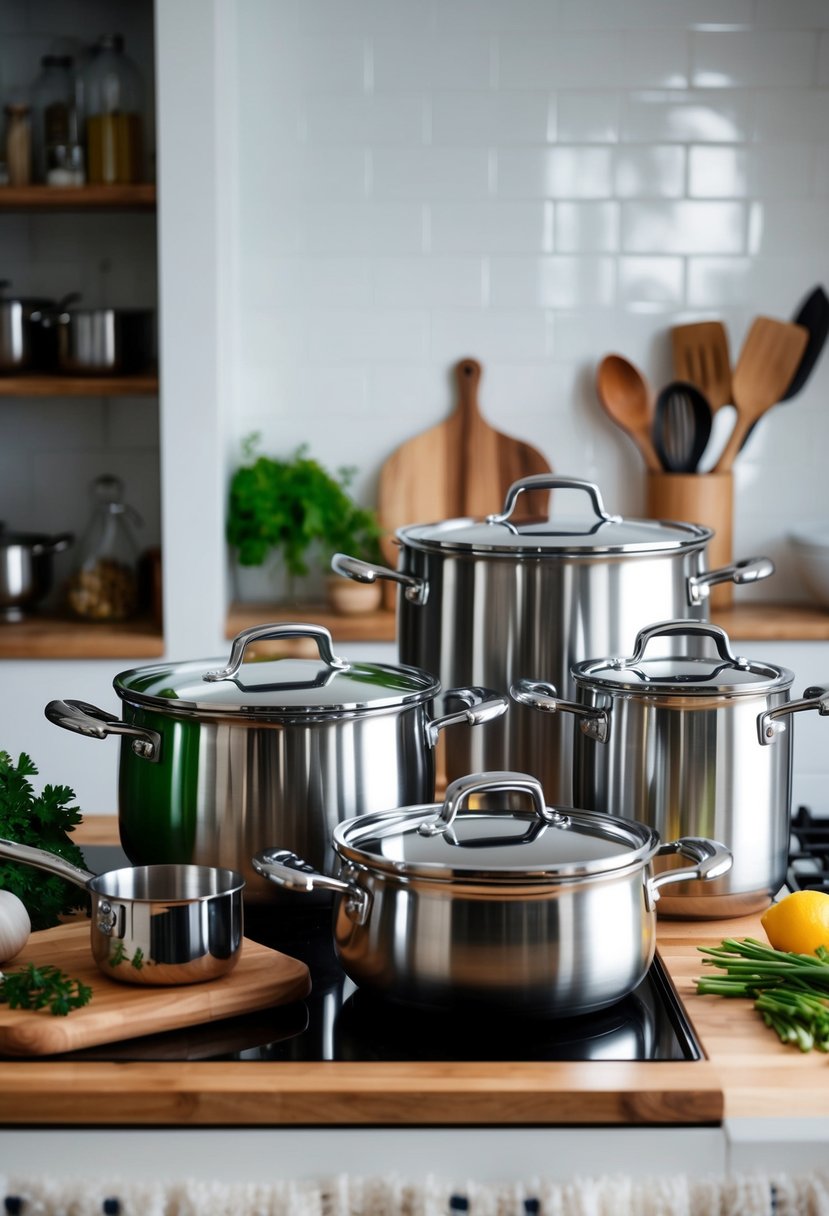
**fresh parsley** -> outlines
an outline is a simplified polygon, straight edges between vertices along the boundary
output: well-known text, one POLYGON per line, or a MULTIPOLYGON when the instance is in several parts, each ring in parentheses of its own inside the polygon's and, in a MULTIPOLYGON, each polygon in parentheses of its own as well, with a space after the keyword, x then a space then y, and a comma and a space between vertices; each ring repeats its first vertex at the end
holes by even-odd
POLYGON ((53 1016, 66 1016, 74 1009, 82 1007, 90 1002, 93 994, 90 987, 67 975, 55 966, 29 963, 19 971, 0 974, 0 1001, 8 1004, 11 1009, 26 1009, 37 1010, 48 1007, 53 1016))
MULTIPOLYGON (((73 789, 63 785, 45 785, 40 794, 36 794, 30 779, 38 770, 29 756, 23 752, 15 765, 9 753, 0 750, 0 837, 46 850, 80 867, 85 868, 83 853, 67 836, 81 820, 80 809, 73 804, 75 796, 73 789)), ((28 911, 33 931, 60 924, 60 915, 87 908, 88 897, 82 889, 61 878, 23 863, 0 860, 0 888, 8 889, 20 898, 28 911)))

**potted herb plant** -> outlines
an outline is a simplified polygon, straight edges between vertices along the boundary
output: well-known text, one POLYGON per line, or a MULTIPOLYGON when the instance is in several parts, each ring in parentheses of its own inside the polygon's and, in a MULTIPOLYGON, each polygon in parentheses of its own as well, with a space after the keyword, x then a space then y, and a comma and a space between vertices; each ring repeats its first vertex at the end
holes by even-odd
MULTIPOLYGON (((357 469, 344 466, 332 474, 310 455, 306 444, 284 459, 272 457, 260 452, 261 436, 255 432, 242 442, 243 461, 234 472, 230 484, 226 536, 241 567, 260 567, 274 557, 290 581, 318 572, 330 573, 330 559, 338 550, 371 562, 383 562, 379 542, 382 530, 375 512, 358 504, 348 491, 357 469)), ((357 598, 357 608, 345 607, 343 589, 376 592, 368 606, 376 607, 380 598, 379 584, 365 587, 334 575, 329 581, 330 597, 338 611, 366 611, 365 596, 357 598)))

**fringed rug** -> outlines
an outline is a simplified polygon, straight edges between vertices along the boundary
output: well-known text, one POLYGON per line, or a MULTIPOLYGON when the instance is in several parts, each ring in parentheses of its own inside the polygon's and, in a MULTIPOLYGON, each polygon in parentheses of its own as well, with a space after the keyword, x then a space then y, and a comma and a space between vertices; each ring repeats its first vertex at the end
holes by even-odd
POLYGON ((317 1181, 279 1181, 267 1184, 229 1184, 194 1181, 146 1183, 114 1179, 89 1181, 38 1177, 0 1177, 0 1210, 7 1216, 462 1216, 725 1216, 829 1216, 829 1176, 813 1174, 798 1176, 760 1174, 698 1180, 687 1176, 640 1178, 614 1176, 557 1181, 537 1179, 522 1183, 486 1184, 429 1178, 415 1183, 394 1177, 362 1178, 343 1176, 317 1181))

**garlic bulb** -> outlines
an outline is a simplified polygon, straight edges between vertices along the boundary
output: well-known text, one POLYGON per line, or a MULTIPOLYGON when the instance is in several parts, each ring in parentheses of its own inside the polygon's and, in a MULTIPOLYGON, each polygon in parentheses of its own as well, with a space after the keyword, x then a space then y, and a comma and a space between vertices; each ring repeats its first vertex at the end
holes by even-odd
POLYGON ((31 932, 31 922, 25 905, 15 894, 5 889, 0 889, 0 964, 7 962, 16 956, 26 944, 31 932))

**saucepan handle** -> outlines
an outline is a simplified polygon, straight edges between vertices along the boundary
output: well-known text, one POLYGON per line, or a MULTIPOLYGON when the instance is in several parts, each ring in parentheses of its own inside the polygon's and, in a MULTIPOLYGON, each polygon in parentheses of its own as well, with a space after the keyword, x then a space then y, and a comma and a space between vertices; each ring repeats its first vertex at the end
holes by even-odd
POLYGON ((438 740, 440 731, 453 725, 465 723, 472 726, 485 723, 503 715, 508 708, 508 698, 493 690, 477 686, 469 686, 450 690, 445 694, 445 698, 453 698, 463 701, 465 708, 447 714, 433 720, 427 724, 428 741, 431 746, 435 746, 438 740))
POLYGON ((372 584, 379 578, 397 582, 403 587, 406 600, 421 607, 428 601, 428 583, 424 580, 404 574, 390 568, 352 557, 342 553, 335 553, 331 560, 331 568, 336 573, 361 583, 372 584))
POLYGON ((787 729, 786 716, 806 710, 815 710, 822 716, 829 715, 829 688, 813 686, 805 689, 803 698, 785 703, 758 716, 757 722, 759 742, 764 746, 772 743, 787 729))
POLYGON ((690 606, 697 606, 707 599, 712 586, 730 581, 737 585, 742 585, 762 580, 772 575, 775 570, 774 562, 765 557, 751 557, 730 565, 688 578, 687 593, 690 606))
POLYGON ((132 750, 138 757, 154 762, 159 762, 161 751, 161 735, 154 730, 133 726, 122 721, 118 717, 84 701, 70 699, 66 700, 54 700, 48 703, 43 712, 50 722, 67 730, 90 737, 102 739, 109 735, 120 735, 132 738, 132 750))
POLYGON ((258 874, 286 890, 302 894, 321 889, 344 895, 344 910, 355 923, 362 924, 366 921, 371 902, 369 893, 353 883, 343 881, 317 871, 290 850, 272 848, 264 850, 252 857, 252 865, 258 874))
POLYGON ((733 857, 729 848, 718 841, 697 837, 684 837, 661 845, 657 851, 657 856, 678 854, 694 862, 693 866, 667 870, 649 877, 646 884, 646 897, 651 908, 656 905, 661 887, 683 881, 692 880, 712 880, 721 876, 730 870, 733 862, 733 857))
POLYGON ((85 889, 95 875, 78 867, 58 855, 36 847, 5 839, 0 839, 0 857, 26 864, 55 875, 85 889))
POLYGON ((596 741, 606 743, 609 735, 610 717, 608 710, 591 708, 558 697, 556 687, 551 683, 520 678, 514 681, 510 689, 511 696, 517 702, 539 711, 549 713, 565 712, 574 715, 583 734, 596 741))

